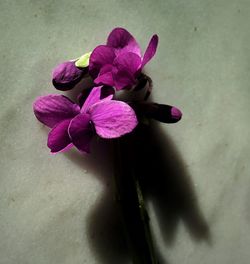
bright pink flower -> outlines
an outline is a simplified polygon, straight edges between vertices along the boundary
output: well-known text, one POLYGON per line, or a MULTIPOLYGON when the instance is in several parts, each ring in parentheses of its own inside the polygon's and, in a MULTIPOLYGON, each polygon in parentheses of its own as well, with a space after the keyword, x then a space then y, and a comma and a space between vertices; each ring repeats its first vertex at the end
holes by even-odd
POLYGON ((118 90, 131 87, 136 83, 136 79, 145 65, 147 63, 151 60, 155 53, 157 48, 158 42, 158 35, 153 35, 143 56, 141 55, 141 51, 139 45, 131 34, 126 30, 122 28, 115 28, 108 36, 107 44, 98 46, 94 49, 90 57, 89 66, 89 71, 90 75, 94 78, 94 82, 98 85, 102 84, 105 85, 114 86, 118 90))
POLYGON ((70 99, 62 95, 51 95, 40 97, 34 102, 33 107, 35 115, 40 122, 52 128, 48 136, 48 146, 53 154, 61 151, 66 150, 74 145, 82 152, 89 152, 90 148, 90 140, 95 133, 104 138, 117 138, 132 131, 137 126, 137 119, 134 110, 126 103, 119 101, 112 100, 113 94, 103 99, 100 99, 101 93, 101 87, 94 87, 81 108, 77 104, 73 103, 70 99))

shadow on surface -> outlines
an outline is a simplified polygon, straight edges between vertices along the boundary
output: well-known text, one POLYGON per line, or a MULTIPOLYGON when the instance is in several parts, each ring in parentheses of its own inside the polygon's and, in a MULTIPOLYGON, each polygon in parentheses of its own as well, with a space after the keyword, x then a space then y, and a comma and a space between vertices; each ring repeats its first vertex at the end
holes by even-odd
POLYGON ((105 141, 101 139, 92 140, 91 149, 91 154, 84 156, 75 150, 65 153, 66 158, 67 158, 74 162, 81 167, 83 171, 88 171, 91 175, 95 175, 103 184, 103 191, 100 195, 94 206, 90 211, 87 219, 83 219, 86 221, 88 234, 87 235, 91 250, 93 250, 95 256, 100 263, 108 264, 115 264, 119 263, 124 264, 129 262, 129 257, 125 238, 124 240, 123 228, 120 220, 120 216, 117 208, 117 204, 115 200, 115 196, 113 182, 113 153, 111 145, 109 141, 105 141))
MULTIPOLYGON (((133 136, 133 159, 128 166, 133 166, 136 173, 138 174, 145 199, 152 202, 156 213, 163 238, 167 246, 174 242, 177 226, 180 220, 184 223, 193 239, 197 241, 204 240, 210 243, 210 235, 208 226, 201 212, 191 179, 185 166, 175 146, 163 131, 157 123, 153 123, 148 126, 142 125, 137 128, 133 136)), ((87 220, 89 243, 94 253, 101 263, 107 264, 118 263, 128 263, 129 259, 128 252, 123 234, 123 230, 114 196, 113 177, 113 152, 109 141, 99 140, 92 143, 92 153, 86 158, 76 152, 67 153, 66 157, 75 162, 85 170, 90 170, 92 174, 96 175, 104 184, 104 190, 97 203, 91 211, 87 220)), ((159 254, 160 264, 167 263, 159 254)))
POLYGON ((205 240, 209 241, 210 238, 208 226, 201 212, 192 182, 187 170, 186 166, 182 160, 175 146, 156 122, 149 126, 143 127, 137 131, 137 138, 135 142, 136 148, 136 169, 138 173, 145 198, 152 202, 155 209, 164 240, 167 244, 171 244, 174 240, 175 231, 179 221, 182 220, 186 226, 192 237, 196 240, 205 240))

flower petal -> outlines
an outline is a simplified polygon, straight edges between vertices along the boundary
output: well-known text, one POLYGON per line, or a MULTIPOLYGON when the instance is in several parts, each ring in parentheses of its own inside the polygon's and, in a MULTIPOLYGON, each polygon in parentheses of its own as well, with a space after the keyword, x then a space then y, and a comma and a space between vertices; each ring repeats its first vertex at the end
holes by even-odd
POLYGON ((54 126, 60 122, 67 119, 72 118, 80 112, 80 108, 77 104, 73 103, 70 99, 62 95, 50 94, 52 95, 38 97, 34 103, 33 102, 33 107, 34 113, 37 119, 41 122, 49 127, 53 127, 54 126))
POLYGON ((134 111, 129 105, 123 102, 119 101, 109 101, 105 100, 93 105, 89 110, 90 117, 95 126, 96 132, 100 137, 107 138, 116 138, 128 133, 132 131, 136 126, 138 122, 134 111))
POLYGON ((114 86, 114 82, 112 72, 105 72, 107 73, 103 73, 99 74, 99 75, 94 81, 96 85, 103 85, 114 86))
POLYGON ((84 113, 85 114, 80 114, 71 120, 68 130, 68 132, 70 136, 73 143, 80 151, 89 153, 90 151, 90 143, 91 139, 94 134, 90 123, 90 118, 88 114, 84 113))
POLYGON ((116 57, 113 64, 114 64, 113 73, 114 85, 117 90, 119 90, 133 86, 136 82, 136 78, 135 80, 137 74, 140 69, 141 62, 141 58, 137 55, 136 54, 131 52, 126 52, 128 53, 123 53, 116 57))
POLYGON ((132 52, 140 56, 141 56, 141 53, 140 48, 134 37, 126 30, 123 28, 116 28, 108 35, 107 45, 116 49, 115 51, 118 56, 119 53, 128 52, 132 52))
POLYGON ((56 153, 60 151, 62 151, 69 148, 70 143, 71 145, 71 140, 68 134, 68 129, 71 119, 66 119, 68 120, 65 120, 56 125, 50 132, 48 136, 48 140, 47 144, 49 148, 50 148, 52 153, 56 153))
POLYGON ((60 64, 55 67, 52 74, 52 82, 56 89, 65 91, 71 89, 79 82, 81 78, 85 73, 85 72, 77 68, 74 61, 67 61, 65 62, 60 64))
POLYGON ((112 64, 115 57, 114 49, 105 45, 100 45, 95 48, 91 54, 89 62, 89 71, 92 77, 96 78, 100 70, 104 65, 108 64, 112 64))
POLYGON ((103 85, 114 86, 113 76, 112 74, 112 70, 113 66, 110 64, 106 64, 108 65, 103 66, 100 71, 98 76, 94 81, 96 85, 103 85))
POLYGON ((117 71, 113 72, 114 85, 115 87, 118 91, 123 89, 132 87, 136 82, 135 78, 134 77, 131 73, 126 70, 115 70, 117 71))
POLYGON ((158 44, 158 37, 157 35, 153 35, 144 54, 142 62, 142 66, 141 67, 142 69, 145 65, 145 64, 149 62, 155 54, 158 44))
POLYGON ((101 99, 101 92, 102 86, 97 86, 99 87, 94 87, 91 91, 83 105, 82 110, 81 108, 81 113, 86 113, 89 107, 98 102, 101 100, 111 100, 113 96, 112 94, 103 99, 101 99))
POLYGON ((136 54, 131 52, 126 52, 128 53, 123 53, 116 57, 113 63, 114 66, 119 70, 126 70, 132 74, 133 75, 140 69, 141 63, 141 57, 136 54))

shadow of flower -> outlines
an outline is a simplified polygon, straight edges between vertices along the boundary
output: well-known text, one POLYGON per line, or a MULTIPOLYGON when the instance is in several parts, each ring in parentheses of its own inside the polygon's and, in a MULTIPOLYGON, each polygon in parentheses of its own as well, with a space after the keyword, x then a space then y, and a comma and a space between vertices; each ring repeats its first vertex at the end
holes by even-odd
POLYGON ((135 166, 136 172, 139 176, 141 185, 145 199, 149 200, 153 203, 158 219, 163 238, 167 244, 171 244, 174 240, 175 231, 179 221, 182 220, 185 224, 192 237, 197 240, 210 240, 210 235, 209 228, 200 209, 192 182, 186 167, 177 149, 173 143, 161 129, 157 123, 153 122, 150 126, 141 126, 137 131, 137 135, 134 142, 135 155, 136 159, 134 166, 135 166))
POLYGON ((112 264, 119 263, 124 264, 129 262, 129 256, 126 243, 123 232, 123 228, 120 220, 120 216, 117 209, 117 204, 115 200, 115 192, 113 182, 113 151, 111 141, 107 140, 98 139, 92 141, 91 148, 91 154, 84 156, 75 150, 65 153, 65 157, 69 159, 86 171, 90 172, 91 175, 95 175, 103 184, 103 193, 101 193, 94 207, 90 211, 88 217, 83 221, 86 221, 88 228, 87 227, 88 232, 87 236, 89 241, 90 246, 99 262, 112 264))
MULTIPOLYGON (((127 166, 132 166, 139 179, 145 199, 152 202, 158 219, 163 238, 167 246, 174 242, 176 232, 176 228, 180 220, 182 220, 193 238, 197 241, 204 240, 210 242, 210 236, 209 228, 201 212, 192 182, 186 167, 176 147, 162 130, 157 123, 153 122, 148 125, 139 125, 132 136, 131 144, 133 148, 133 153, 127 166)), ((127 247, 117 204, 115 200, 115 190, 113 181, 114 153, 112 147, 111 141, 100 139, 92 143, 92 153, 86 159, 76 152, 67 153, 66 157, 85 169, 89 170, 103 182, 104 186, 103 192, 95 206, 89 214, 87 221, 89 243, 100 263, 108 264, 117 263, 128 263, 129 259, 127 247)), ((125 152, 124 156, 132 154, 127 152, 128 148, 121 147, 121 152, 125 152)), ((161 264, 166 262, 157 251, 161 264)))

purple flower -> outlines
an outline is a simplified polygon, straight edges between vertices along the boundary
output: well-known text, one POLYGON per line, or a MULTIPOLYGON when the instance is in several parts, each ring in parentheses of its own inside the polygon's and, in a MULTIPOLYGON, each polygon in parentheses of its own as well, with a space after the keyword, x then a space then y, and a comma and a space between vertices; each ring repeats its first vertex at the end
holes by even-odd
POLYGON ((60 64, 55 67, 52 73, 52 82, 56 89, 65 91, 71 89, 80 81, 82 77, 85 73, 85 71, 77 68, 74 61, 67 61, 60 64))
POLYGON ((126 30, 122 28, 115 28, 109 35, 107 40, 107 44, 98 46, 94 49, 90 57, 89 66, 89 71, 90 75, 94 78, 94 82, 98 85, 102 84, 105 85, 114 86, 118 90, 131 87, 136 83, 136 79, 145 65, 147 63, 151 60, 155 53, 157 48, 158 40, 158 35, 153 35, 143 56, 141 55, 141 51, 139 45, 131 34, 126 30))
POLYGON ((90 140, 95 133, 104 138, 117 138, 132 131, 137 126, 137 119, 134 110, 126 103, 119 101, 112 100, 113 94, 103 99, 100 99, 101 93, 101 87, 94 87, 81 108, 77 104, 73 103, 70 99, 62 95, 51 95, 40 97, 34 102, 33 107, 35 115, 40 122, 52 128, 48 136, 48 146, 51 150, 52 153, 55 153, 66 150, 75 145, 81 152, 89 152, 90 148, 90 140))

